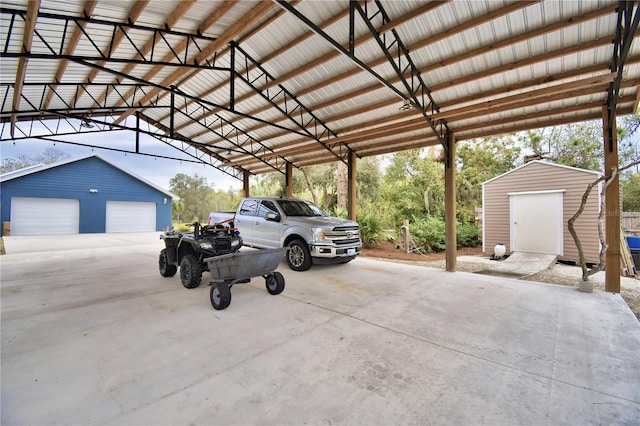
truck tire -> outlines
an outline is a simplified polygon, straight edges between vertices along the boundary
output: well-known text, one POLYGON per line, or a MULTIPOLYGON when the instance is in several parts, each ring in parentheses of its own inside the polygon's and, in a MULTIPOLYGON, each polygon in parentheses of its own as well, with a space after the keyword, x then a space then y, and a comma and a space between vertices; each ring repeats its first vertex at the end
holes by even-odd
POLYGON ((210 295, 210 300, 212 305, 214 309, 219 310, 224 310, 230 305, 231 301, 231 291, 227 283, 215 283, 211 286, 210 295))
POLYGON ((274 295, 281 294, 285 287, 285 280, 283 275, 279 272, 274 272, 266 276, 265 279, 266 288, 269 294, 274 295))
POLYGON ((176 274, 177 270, 177 266, 169 264, 166 249, 162 249, 160 253, 158 262, 160 274, 164 277, 172 277, 176 274))
POLYGON ((202 272, 199 261, 192 255, 185 255, 180 263, 180 275, 181 281, 184 287, 189 289, 196 288, 200 285, 202 274, 202 272))
POLYGON ((287 262, 290 268, 295 271, 305 271, 309 269, 312 265, 312 261, 308 247, 306 243, 299 239, 297 239, 292 241, 289 245, 289 249, 287 253, 287 262))

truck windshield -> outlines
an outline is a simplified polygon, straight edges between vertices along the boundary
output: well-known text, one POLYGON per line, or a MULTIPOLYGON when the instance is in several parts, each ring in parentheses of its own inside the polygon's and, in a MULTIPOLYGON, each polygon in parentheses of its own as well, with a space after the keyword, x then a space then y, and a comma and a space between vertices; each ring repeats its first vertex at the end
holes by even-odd
POLYGON ((277 201, 281 208, 287 216, 304 216, 308 217, 313 216, 328 216, 325 212, 317 206, 311 203, 305 201, 295 200, 279 200, 277 201))

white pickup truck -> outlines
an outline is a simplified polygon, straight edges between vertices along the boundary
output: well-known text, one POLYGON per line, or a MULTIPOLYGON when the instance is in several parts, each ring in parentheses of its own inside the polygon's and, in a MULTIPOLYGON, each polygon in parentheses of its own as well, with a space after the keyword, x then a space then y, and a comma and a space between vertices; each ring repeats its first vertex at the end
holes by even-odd
POLYGON ((290 268, 296 271, 307 271, 313 264, 328 263, 346 263, 352 260, 362 251, 359 225, 353 221, 330 216, 316 205, 303 199, 270 197, 248 197, 241 201, 236 212, 211 212, 209 216, 209 224, 219 223, 232 218, 243 240, 243 245, 258 248, 272 248, 289 247, 287 254, 287 261, 290 268))

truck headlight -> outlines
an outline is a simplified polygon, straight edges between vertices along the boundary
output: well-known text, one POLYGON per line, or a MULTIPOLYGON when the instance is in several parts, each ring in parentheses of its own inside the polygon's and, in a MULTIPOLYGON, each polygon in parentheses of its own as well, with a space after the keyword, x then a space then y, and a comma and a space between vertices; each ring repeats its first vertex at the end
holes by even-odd
POLYGON ((314 241, 325 241, 325 229, 323 228, 311 228, 312 235, 314 241))

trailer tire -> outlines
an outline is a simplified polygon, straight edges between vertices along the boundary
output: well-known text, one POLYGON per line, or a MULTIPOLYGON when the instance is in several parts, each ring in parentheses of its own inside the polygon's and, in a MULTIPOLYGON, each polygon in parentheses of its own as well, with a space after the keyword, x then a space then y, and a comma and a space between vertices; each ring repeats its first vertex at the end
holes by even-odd
POLYGON ((166 249, 162 249, 160 253, 158 262, 159 266, 159 270, 162 277, 172 277, 176 274, 177 270, 177 266, 169 264, 168 258, 167 254, 166 249))
POLYGON ((192 255, 185 255, 180 263, 180 275, 181 281, 184 287, 189 289, 196 288, 200 285, 202 274, 202 270, 200 264, 196 258, 192 255))
POLYGON ((279 272, 274 272, 266 276, 265 277, 265 283, 268 293, 272 295, 276 295, 281 294, 285 287, 285 280, 283 275, 279 272))
POLYGON ((306 243, 299 239, 297 239, 292 241, 289 245, 289 249, 287 253, 287 262, 290 268, 295 271, 305 271, 309 269, 312 265, 312 261, 309 249, 306 243))
POLYGON ((210 300, 212 305, 214 309, 219 310, 224 310, 230 305, 231 301, 231 291, 229 285, 225 283, 215 283, 211 286, 210 295, 210 300))

